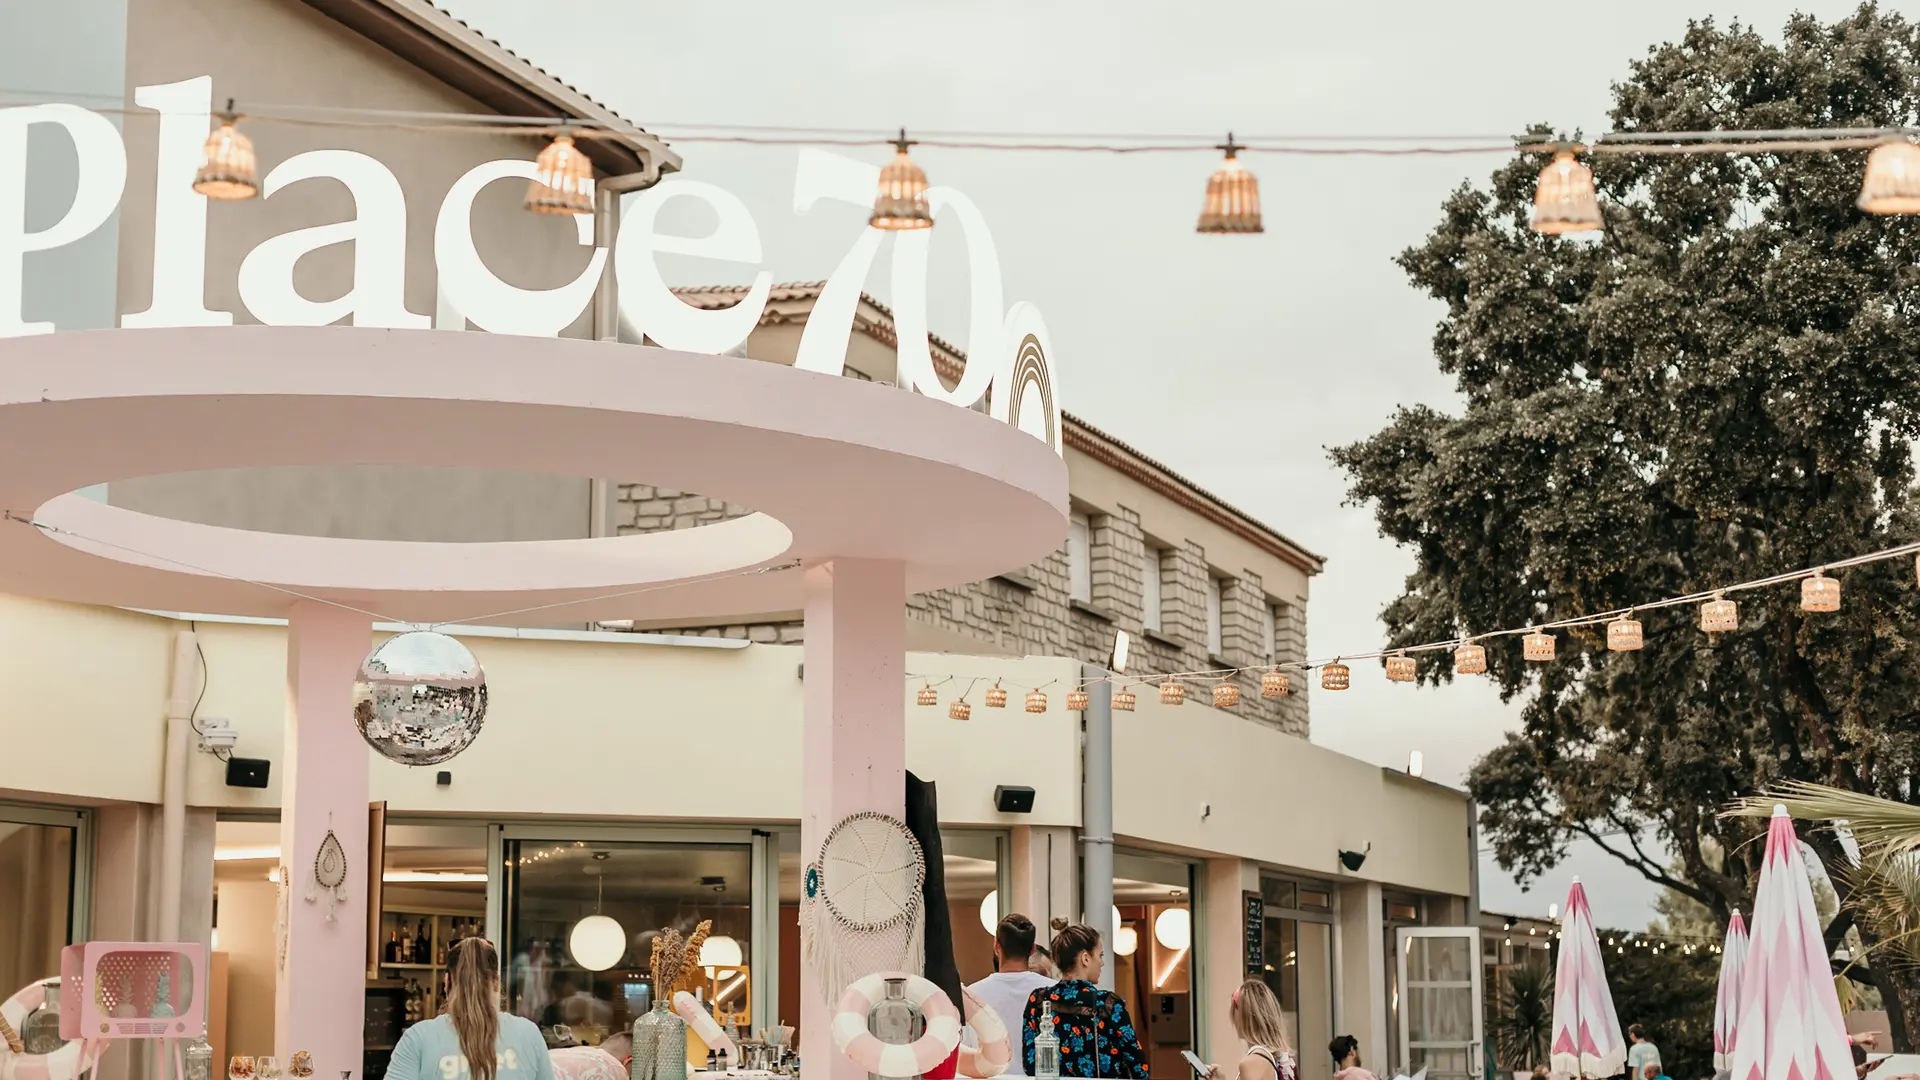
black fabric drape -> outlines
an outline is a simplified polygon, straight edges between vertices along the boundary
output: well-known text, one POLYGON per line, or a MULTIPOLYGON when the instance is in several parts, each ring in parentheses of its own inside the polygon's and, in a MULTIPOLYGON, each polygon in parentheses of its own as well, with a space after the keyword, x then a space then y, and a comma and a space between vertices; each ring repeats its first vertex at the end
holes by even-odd
POLYGON ((925 977, 942 990, 957 1006, 962 1000, 962 986, 954 953, 950 908, 945 888, 943 856, 938 821, 936 784, 922 781, 909 771, 906 775, 905 823, 920 845, 926 860, 924 939, 925 977))

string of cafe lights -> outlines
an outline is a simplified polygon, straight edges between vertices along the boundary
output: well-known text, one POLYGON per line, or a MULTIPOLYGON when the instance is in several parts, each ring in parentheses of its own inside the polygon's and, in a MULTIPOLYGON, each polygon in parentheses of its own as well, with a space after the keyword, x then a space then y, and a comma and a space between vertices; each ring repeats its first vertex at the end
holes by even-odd
MULTIPOLYGON (((882 169, 869 225, 893 232, 932 227, 926 172, 909 154, 914 145, 964 150, 1132 154, 1219 151, 1225 158, 1209 178, 1196 231, 1207 235, 1264 233, 1257 177, 1239 161, 1240 153, 1386 156, 1523 152, 1552 155, 1538 177, 1531 228, 1545 235, 1603 232, 1606 220, 1584 155, 1771 154, 1871 149, 1856 206, 1875 215, 1920 215, 1920 149, 1913 130, 1898 127, 1611 133, 1589 143, 1544 140, 1533 136, 1501 141, 1482 136, 1289 136, 1212 143, 1189 136, 1124 136, 959 132, 912 140, 904 128, 891 138, 851 129, 746 126, 690 128, 673 135, 678 141, 780 145, 894 146, 896 156, 882 169)), ((593 169, 577 140, 631 137, 628 131, 596 122, 559 118, 278 107, 278 115, 241 115, 230 98, 206 144, 192 188, 214 200, 243 200, 258 197, 257 160, 250 137, 240 130, 242 120, 542 136, 551 138, 536 160, 538 175, 530 183, 524 206, 535 213, 589 215, 595 212, 593 169)))
MULTIPOLYGON (((1113 711, 1137 711, 1136 685, 1156 688, 1161 705, 1183 706, 1191 683, 1210 684, 1212 706, 1225 710, 1241 704, 1241 677, 1258 678, 1261 698, 1280 699, 1292 694, 1291 671, 1321 673, 1320 689, 1336 692, 1351 688, 1351 661, 1381 659, 1387 680, 1411 684, 1418 679, 1418 654, 1449 652, 1455 674, 1484 674, 1488 671, 1487 643, 1519 636, 1524 660, 1541 664, 1553 662, 1557 655, 1557 631, 1603 627, 1606 652, 1631 652, 1644 648, 1644 628, 1638 613, 1697 604, 1699 629, 1710 636, 1739 630, 1738 603, 1729 596, 1799 582, 1801 611, 1816 614, 1837 612, 1841 605, 1841 581, 1828 572, 1912 556, 1916 581, 1920 584, 1920 542, 1909 542, 1869 553, 1783 573, 1613 609, 1406 646, 1335 655, 1331 660, 1308 660, 1132 675, 1121 672, 1079 682, 1066 696, 1066 709, 1082 713, 1091 705, 1090 686, 1117 685, 1110 702, 1113 711)), ((949 716, 958 721, 971 719, 970 692, 980 682, 992 677, 994 685, 982 695, 986 708, 1006 708, 1009 700, 1006 677, 976 676, 950 705, 949 716)), ((940 703, 939 687, 964 676, 938 678, 909 672, 906 680, 922 682, 915 696, 917 706, 934 707, 940 703)), ((1041 715, 1049 710, 1046 689, 1060 679, 1024 691, 1024 711, 1041 715)))

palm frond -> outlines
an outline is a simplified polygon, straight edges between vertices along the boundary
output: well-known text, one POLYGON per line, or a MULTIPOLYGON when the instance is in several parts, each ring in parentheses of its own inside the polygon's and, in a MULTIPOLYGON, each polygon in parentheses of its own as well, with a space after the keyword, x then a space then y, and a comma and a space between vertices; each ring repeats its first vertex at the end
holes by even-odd
POLYGON ((1763 817, 1770 815, 1775 804, 1784 804, 1794 817, 1842 824, 1852 835, 1868 861, 1892 853, 1920 850, 1920 808, 1866 794, 1809 782, 1791 781, 1778 784, 1764 793, 1735 801, 1726 812, 1728 816, 1763 817))

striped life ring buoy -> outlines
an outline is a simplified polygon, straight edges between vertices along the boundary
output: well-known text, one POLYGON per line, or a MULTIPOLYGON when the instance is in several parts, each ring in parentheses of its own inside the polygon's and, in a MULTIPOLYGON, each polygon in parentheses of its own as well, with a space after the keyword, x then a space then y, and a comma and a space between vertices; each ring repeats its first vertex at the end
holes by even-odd
POLYGON ((737 1060, 738 1054, 731 1040, 713 1017, 692 994, 686 991, 677 991, 672 995, 671 1002, 673 1010, 711 1050, 724 1051, 737 1060))
MULTIPOLYGON (((76 1080, 91 1069, 98 1059, 98 1046, 89 1040, 71 1040, 52 1053, 40 1054, 14 1053, 0 1041, 0 1080, 76 1080)), ((46 1003, 49 993, 57 994, 60 982, 57 977, 39 981, 19 991, 0 1005, 0 1014, 13 1029, 24 1036, 27 1018, 46 1003)))
POLYGON ((1002 1018, 970 990, 963 988, 967 1024, 974 1030, 978 1047, 960 1047, 958 1065, 961 1075, 981 1080, 989 1080, 1002 1074, 1011 1064, 1011 1044, 1008 1030, 1002 1018))
POLYGON ((831 1024, 833 1040, 842 1054, 872 1075, 895 1078, 920 1077, 949 1059, 959 1046, 961 1017, 953 1003, 935 984, 920 976, 897 972, 872 974, 854 981, 843 994, 831 1024), (905 999, 920 1009, 925 1022, 925 1032, 917 1041, 906 1045, 884 1043, 868 1031, 868 1017, 873 1005, 885 995, 886 981, 891 978, 905 979, 905 999))

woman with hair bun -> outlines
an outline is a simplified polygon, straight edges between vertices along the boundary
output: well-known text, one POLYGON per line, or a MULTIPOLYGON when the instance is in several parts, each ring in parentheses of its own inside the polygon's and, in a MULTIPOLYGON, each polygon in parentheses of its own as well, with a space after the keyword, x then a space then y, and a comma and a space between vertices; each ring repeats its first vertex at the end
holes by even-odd
POLYGON ((1118 1080, 1149 1080, 1148 1063, 1121 997, 1096 985, 1104 966, 1104 949, 1099 931, 1055 917, 1050 925, 1056 932, 1050 947, 1062 981, 1032 992, 1025 1009, 1022 1040, 1026 1072, 1032 1076, 1035 1064, 1034 1042, 1038 1035, 1043 1003, 1050 1005, 1060 1054, 1060 1075, 1118 1080))

